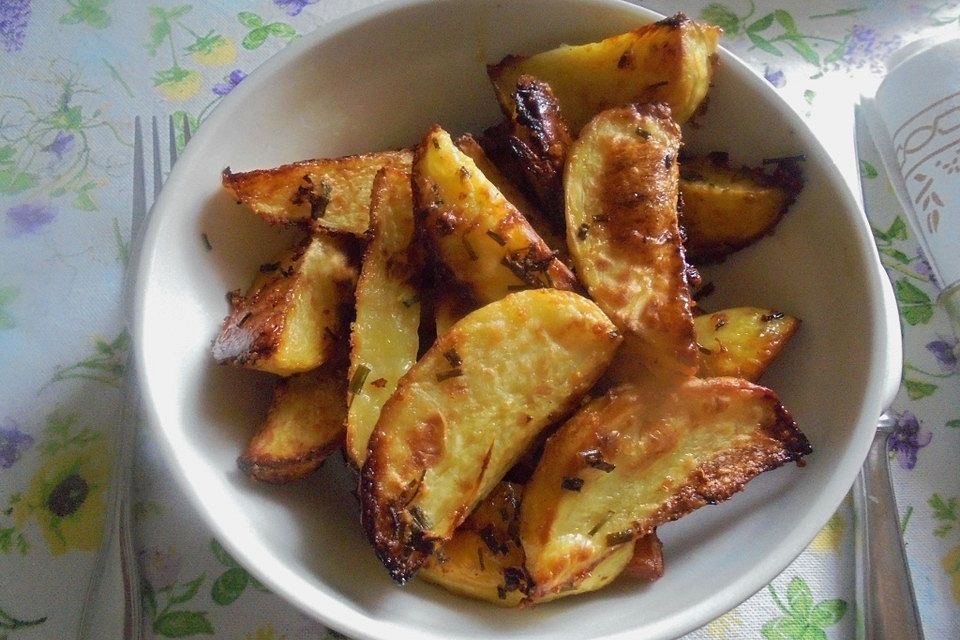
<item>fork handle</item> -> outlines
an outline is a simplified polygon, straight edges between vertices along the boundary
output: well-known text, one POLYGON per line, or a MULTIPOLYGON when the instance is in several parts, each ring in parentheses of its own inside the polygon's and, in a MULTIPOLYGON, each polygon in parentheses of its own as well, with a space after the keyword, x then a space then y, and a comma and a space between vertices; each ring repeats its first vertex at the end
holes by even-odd
POLYGON ((891 479, 887 451, 887 439, 890 433, 878 432, 871 446, 867 459, 854 487, 854 500, 856 511, 855 529, 856 558, 857 638, 864 640, 922 640, 923 635, 905 552, 891 479))

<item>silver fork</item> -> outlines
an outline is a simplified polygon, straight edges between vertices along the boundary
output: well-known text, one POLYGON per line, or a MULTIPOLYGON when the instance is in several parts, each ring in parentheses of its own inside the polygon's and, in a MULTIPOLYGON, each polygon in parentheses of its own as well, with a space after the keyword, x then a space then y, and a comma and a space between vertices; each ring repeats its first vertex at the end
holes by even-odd
POLYGON ((889 413, 884 413, 879 419, 877 431, 862 470, 853 489, 855 509, 855 536, 857 619, 856 638, 864 640, 923 640, 923 634, 899 522, 889 468, 888 441, 894 432, 895 418, 889 413))
MULTIPOLYGON (((142 614, 138 560, 133 544, 131 520, 132 464, 140 413, 140 398, 131 349, 127 359, 121 396, 121 409, 113 474, 107 495, 107 511, 103 538, 85 594, 78 634, 78 640, 98 640, 118 638, 138 640, 142 637, 142 614)), ((128 262, 123 289, 123 309, 128 318, 131 311, 134 284, 143 235, 151 210, 147 205, 144 147, 142 126, 139 116, 134 121, 133 196, 128 262)), ((159 194, 164 178, 158 119, 155 115, 152 119, 153 200, 159 194)), ((171 115, 168 119, 169 171, 177 160, 177 143, 174 119, 171 115)), ((183 123, 184 142, 190 141, 189 119, 185 115, 183 123)))

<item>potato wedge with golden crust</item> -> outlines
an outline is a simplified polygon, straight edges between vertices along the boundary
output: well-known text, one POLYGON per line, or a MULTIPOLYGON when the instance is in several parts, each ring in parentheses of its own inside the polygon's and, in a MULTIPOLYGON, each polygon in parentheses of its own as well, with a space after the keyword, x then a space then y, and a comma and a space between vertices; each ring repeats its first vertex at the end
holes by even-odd
POLYGON ((809 454, 811 447, 773 391, 735 378, 690 379, 678 385, 667 387, 624 385, 591 402, 565 423, 548 442, 544 455, 525 491, 526 500, 521 507, 521 538, 527 558, 527 568, 534 585, 530 597, 533 602, 576 584, 602 560, 619 547, 702 506, 727 500, 757 474, 809 454))
POLYGON ((578 285, 572 273, 538 235, 524 217, 482 173, 472 159, 457 148, 446 131, 435 124, 417 148, 412 169, 415 208, 436 257, 447 269, 452 277, 467 288, 479 304, 493 302, 520 288, 551 287, 572 290, 578 285))
MULTIPOLYGON (((507 607, 520 606, 529 590, 529 582, 524 565, 525 559, 519 537, 519 506, 522 500, 522 485, 502 481, 478 505, 466 520, 454 533, 453 537, 436 550, 417 575, 452 592, 507 607)), ((605 586, 626 569, 637 555, 626 545, 615 554, 605 560, 576 588, 554 594, 556 598, 592 591, 605 586)))
POLYGON ((681 222, 686 232, 685 246, 691 259, 699 262, 716 261, 735 251, 747 246, 771 232, 795 200, 804 185, 798 159, 785 158, 766 163, 774 169, 731 166, 726 153, 712 153, 705 156, 682 159, 680 165, 680 190, 683 200, 681 222))
POLYGON ((419 572, 419 576, 452 592, 504 606, 518 606, 528 591, 523 551, 519 539, 519 507, 522 496, 522 485, 501 481, 477 506, 448 541, 442 544, 428 559, 419 572))
POLYGON ((494 486, 544 427, 572 411, 609 363, 621 339, 614 325, 592 301, 575 293, 548 288, 516 292, 473 311, 440 337, 402 379, 396 391, 383 407, 368 446, 368 456, 360 475, 361 522, 376 552, 395 580, 403 584, 424 562, 436 544, 449 539, 473 508, 494 486))
POLYGON ((370 191, 373 179, 378 170, 386 165, 409 167, 413 155, 409 150, 379 152, 328 159, 308 160, 268 169, 234 173, 227 167, 222 173, 222 185, 232 193, 238 203, 244 204, 270 223, 297 223, 330 230, 362 235, 369 226, 370 191))
POLYGON ((315 471, 327 457, 343 443, 346 412, 346 381, 344 367, 337 363, 329 364, 309 372, 291 376, 280 381, 274 392, 273 399, 265 421, 238 460, 239 468, 255 479, 273 483, 284 483, 300 479, 315 471))
POLYGON ((564 229, 564 205, 563 172, 572 139, 568 126, 561 115, 559 105, 549 85, 530 75, 520 75, 508 103, 501 106, 511 124, 511 130, 506 142, 510 152, 514 155, 527 183, 550 218, 555 229, 564 229))
POLYGON ((514 181, 507 177, 505 173, 486 152, 479 142, 472 135, 466 134, 457 138, 455 142, 457 148, 472 159, 482 173, 510 203, 518 209, 551 250, 556 251, 558 259, 569 265, 569 253, 567 249, 565 235, 547 217, 527 196, 514 181))
POLYGON ((721 32, 719 28, 690 20, 680 13, 673 17, 594 43, 575 46, 563 46, 527 57, 509 55, 497 64, 488 66, 488 74, 494 86, 501 105, 508 105, 520 75, 531 75, 549 84, 555 94, 572 133, 576 134, 595 115, 604 109, 634 103, 664 102, 670 105, 678 122, 684 122, 695 113, 706 95, 712 79, 716 50, 721 32))
POLYGON ((781 351, 800 326, 798 319, 776 310, 751 307, 737 307, 702 315, 694 319, 695 332, 701 355, 699 377, 733 376, 756 382, 781 351))
POLYGON ((247 294, 232 293, 230 297, 231 311, 225 319, 211 349, 217 363, 238 365, 286 376, 311 370, 324 363, 333 352, 338 341, 346 337, 345 327, 358 272, 350 259, 350 248, 348 240, 323 233, 306 239, 275 262, 262 265, 258 276, 247 294))
POLYGON ((584 128, 579 139, 572 146, 565 175, 567 239, 577 274, 591 296, 625 334, 624 351, 631 361, 663 375, 689 376, 695 374, 699 360, 693 333, 692 304, 677 214, 677 155, 680 144, 680 130, 664 105, 630 106, 603 111, 584 128))
POLYGON ((373 183, 371 202, 371 239, 366 248, 356 289, 356 315, 350 335, 349 406, 347 421, 346 450, 348 458, 358 469, 365 461, 368 440, 378 418, 382 406, 393 393, 399 380, 416 360, 419 348, 418 329, 420 321, 419 291, 416 282, 419 277, 421 261, 415 241, 415 229, 409 171, 387 165, 379 171, 373 183))

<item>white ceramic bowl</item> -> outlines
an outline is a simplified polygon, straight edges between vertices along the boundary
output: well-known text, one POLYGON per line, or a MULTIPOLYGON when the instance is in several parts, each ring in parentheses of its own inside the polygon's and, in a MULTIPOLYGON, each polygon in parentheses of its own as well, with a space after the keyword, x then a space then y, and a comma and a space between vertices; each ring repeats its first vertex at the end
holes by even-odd
POLYGON ((220 170, 268 167, 290 161, 411 145, 435 121, 452 132, 477 131, 496 120, 499 114, 483 66, 509 53, 530 53, 562 43, 580 43, 622 32, 659 16, 614 0, 411 1, 376 6, 319 29, 281 52, 231 92, 194 138, 166 183, 149 226, 140 264, 135 316, 136 352, 149 421, 161 434, 169 460, 186 493, 230 552, 274 591, 336 629, 357 638, 551 638, 666 638, 680 635, 729 610, 768 583, 798 555, 836 509, 860 469, 879 413, 898 385, 900 351, 896 315, 884 286, 868 225, 833 163, 802 121, 760 77, 724 50, 702 129, 689 129, 688 149, 730 151, 736 161, 755 162, 765 157, 804 154, 807 187, 775 234, 705 273, 717 286, 709 307, 748 303, 780 308, 803 319, 802 331, 764 379, 792 410, 815 449, 804 469, 791 466, 761 476, 731 500, 661 528, 667 569, 662 579, 646 588, 625 579, 602 591, 520 611, 510 611, 453 596, 428 584, 393 585, 365 541, 351 494, 353 480, 335 455, 314 479, 295 486, 273 487, 251 482, 238 471, 235 460, 263 413, 269 386, 262 375, 214 365, 209 346, 227 309, 224 292, 247 287, 251 274, 289 238, 239 209, 220 191, 220 170), (205 251, 203 232, 214 248, 205 251))

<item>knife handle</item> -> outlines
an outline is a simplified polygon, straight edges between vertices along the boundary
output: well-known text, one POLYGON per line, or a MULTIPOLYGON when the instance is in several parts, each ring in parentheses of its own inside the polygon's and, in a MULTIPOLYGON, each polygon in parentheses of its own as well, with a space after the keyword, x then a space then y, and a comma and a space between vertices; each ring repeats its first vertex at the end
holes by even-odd
POLYGON ((887 450, 888 432, 879 431, 875 436, 863 469, 854 486, 856 564, 857 638, 861 640, 923 640, 923 634, 915 599, 904 547, 890 474, 887 450))

